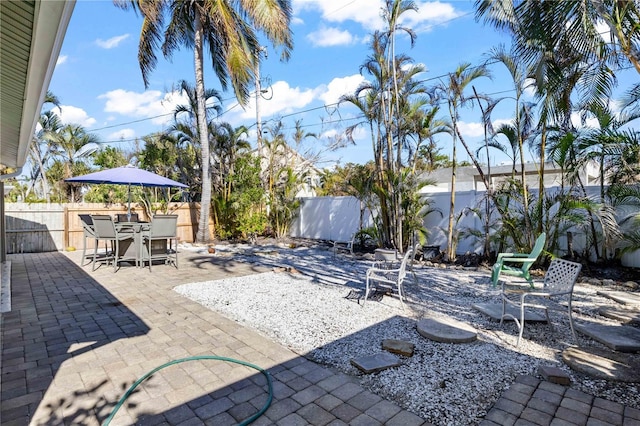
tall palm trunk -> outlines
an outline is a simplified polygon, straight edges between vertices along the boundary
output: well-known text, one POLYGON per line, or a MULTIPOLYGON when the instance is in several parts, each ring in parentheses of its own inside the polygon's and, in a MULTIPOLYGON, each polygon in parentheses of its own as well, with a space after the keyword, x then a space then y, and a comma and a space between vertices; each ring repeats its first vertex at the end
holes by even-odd
POLYGON ((545 195, 544 179, 545 165, 546 158, 545 157, 546 146, 547 132, 547 128, 546 123, 543 123, 542 127, 540 149, 540 161, 539 184, 539 196, 537 208, 538 212, 538 219, 537 234, 543 233, 543 227, 546 222, 544 219, 546 215, 544 211, 543 206, 545 195))
MULTIPOLYGON (((453 236, 454 218, 455 209, 456 181, 456 176, 457 160, 456 156, 457 146, 457 138, 455 130, 453 134, 452 161, 451 190, 450 199, 450 206, 447 231, 447 260, 451 262, 455 261, 456 256, 454 250, 454 240, 453 236)), ((454 118, 453 124, 455 128, 458 124, 454 118)), ((451 114, 453 118, 455 116, 451 114)))
POLYGON ((519 107, 519 100, 516 103, 516 125, 521 167, 521 176, 522 188, 524 216, 525 227, 528 243, 533 244, 533 241, 529 241, 529 235, 532 235, 529 207, 529 199, 526 176, 523 135, 522 136, 519 107))
POLYGON ((201 172, 202 190, 200 205, 200 213, 198 229, 196 236, 197 242, 206 243, 210 241, 209 220, 209 211, 211 203, 211 177, 209 168, 210 164, 210 153, 207 120, 206 115, 205 90, 203 66, 203 28, 202 23, 198 9, 196 7, 195 12, 194 64, 195 66, 195 74, 197 106, 197 121, 201 148, 202 168, 201 172))
POLYGON ((40 152, 38 144, 32 144, 32 150, 34 158, 36 159, 38 168, 41 179, 42 190, 45 197, 47 203, 51 203, 50 196, 50 192, 48 182, 44 165, 42 160, 42 156, 40 152))

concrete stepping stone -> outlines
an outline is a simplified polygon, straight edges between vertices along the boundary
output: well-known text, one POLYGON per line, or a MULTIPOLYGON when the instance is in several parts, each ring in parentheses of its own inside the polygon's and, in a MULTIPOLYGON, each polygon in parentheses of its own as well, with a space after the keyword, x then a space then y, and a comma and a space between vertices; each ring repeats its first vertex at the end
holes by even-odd
MULTIPOLYGON (((473 304, 472 307, 488 316, 493 320, 500 321, 502 314, 502 303, 483 303, 481 304, 473 304)), ((525 322, 546 322, 546 316, 530 310, 525 310, 525 322)), ((513 306, 507 305, 506 309, 506 313, 510 314, 519 319, 520 317, 520 310, 513 306)), ((504 321, 512 321, 513 319, 509 317, 505 317, 504 321)))
POLYGON ((598 379, 635 383, 640 382, 640 359, 637 355, 618 353, 596 348, 583 348, 571 347, 562 352, 562 357, 564 362, 572 369, 598 379))
POLYGON ((627 292, 621 291, 598 291, 597 294, 608 298, 625 305, 629 305, 636 306, 640 307, 640 294, 636 293, 627 292))
POLYGON ((608 318, 613 319, 625 324, 640 324, 640 309, 633 309, 618 307, 603 306, 598 309, 598 314, 608 318))
POLYGON ((619 352, 640 352, 640 330, 629 326, 596 324, 590 323, 585 325, 576 325, 576 330, 586 335, 612 349, 619 352))
POLYGON ((563 370, 557 367, 546 365, 540 365, 538 369, 539 374, 547 381, 565 386, 569 386, 571 383, 571 379, 569 375, 563 370))
POLYGON ((351 364, 362 371, 367 374, 381 371, 383 370, 401 365, 399 358, 392 354, 387 352, 383 352, 377 354, 365 356, 353 359, 350 360, 351 364))
POLYGON ((403 356, 410 357, 414 354, 415 345, 412 343, 400 340, 392 339, 385 339, 382 343, 382 348, 392 353, 398 354, 403 356))
POLYGON ((417 331, 424 337, 438 342, 449 343, 467 343, 477 340, 477 331, 472 326, 450 318, 435 318, 425 318, 417 322, 417 331))

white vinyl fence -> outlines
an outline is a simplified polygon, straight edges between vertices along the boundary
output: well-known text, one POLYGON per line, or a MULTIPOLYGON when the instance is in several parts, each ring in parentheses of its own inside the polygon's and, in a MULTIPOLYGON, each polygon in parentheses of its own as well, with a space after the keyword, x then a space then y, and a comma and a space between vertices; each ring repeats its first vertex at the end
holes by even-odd
POLYGON ((360 200, 350 196, 342 196, 340 197, 319 197, 301 198, 302 203, 297 217, 290 228, 290 236, 295 237, 335 241, 349 241, 352 235, 360 229, 372 226, 371 213, 361 205, 360 200))
MULTIPOLYGON (((299 215, 291 227, 290 236, 296 237, 337 241, 349 240, 351 235, 359 229, 361 208, 359 201, 354 197, 316 197, 314 198, 304 198, 299 215)), ((426 217, 424 223, 429 233, 426 245, 431 246, 438 246, 442 249, 446 249, 447 237, 446 233, 448 221, 450 194, 446 192, 423 193, 423 195, 431 200, 431 206, 435 211, 426 217)), ((460 217, 454 229, 470 228, 475 229, 483 229, 483 221, 470 209, 479 208, 484 209, 484 191, 460 191, 456 193, 455 209, 455 218, 460 217)), ((482 253, 483 241, 478 241, 473 238, 460 238, 457 245, 456 254, 463 254, 469 252, 482 253)), ((640 250, 622 256, 622 265, 630 267, 640 267, 640 250)), ((584 248, 586 243, 586 236, 576 232, 573 236, 573 249, 578 252, 584 248)), ((372 226, 371 213, 365 210, 361 228, 372 226)), ((559 241, 560 251, 559 255, 565 255, 567 251, 567 237, 561 237, 559 241)), ((587 188, 589 194, 594 195, 600 192, 598 187, 587 188)))
MULTIPOLYGON (((447 228, 450 199, 450 193, 439 192, 422 194, 432 200, 432 207, 438 209, 442 214, 431 214, 426 217, 424 223, 430 234, 428 240, 430 245, 440 245, 441 249, 446 247, 447 237, 446 232, 447 228)), ((455 210, 455 219, 460 215, 460 221, 453 227, 459 229, 467 228, 476 229, 483 229, 484 225, 482 220, 474 213, 469 210, 473 208, 484 210, 485 196, 485 191, 465 191, 456 193, 455 210)), ((462 254, 468 252, 482 253, 483 242, 472 238, 461 239, 458 243, 456 254, 462 254)), ((574 251, 579 252, 583 251, 587 243, 587 236, 581 231, 573 231, 572 236, 572 246, 574 251)), ((624 254, 621 259, 622 265, 630 267, 640 267, 640 249, 635 252, 624 254)), ((562 256, 569 254, 567 236, 560 236, 559 241, 559 250, 556 254, 562 256)), ((587 194, 591 196, 598 196, 600 188, 596 186, 586 187, 587 194)), ((546 190, 548 194, 559 188, 550 188, 546 190)), ((551 207, 550 214, 554 214, 557 207, 551 207)), ((619 213, 628 213, 620 210, 619 213)))
MULTIPOLYGON (((65 223, 68 219, 65 205, 7 203, 6 208, 7 253, 63 250, 67 242, 75 245, 76 241, 65 241, 65 230, 71 227, 71 223, 65 223)), ((348 241, 357 230, 373 225, 371 213, 354 197, 323 197, 303 198, 299 213, 289 230, 292 237, 336 241, 348 241)), ((423 195, 430 199, 435 212, 428 215, 424 222, 429 234, 426 245, 446 247, 446 234, 450 197, 449 192, 424 193, 423 195)), ((466 227, 482 230, 482 221, 469 209, 478 207, 483 202, 485 192, 466 191, 456 193, 456 218, 462 212, 456 227, 460 229, 466 227)), ((459 240, 456 253, 481 252, 483 242, 468 238, 459 240)), ((622 256, 622 265, 632 267, 640 267, 640 250, 622 256)), ((573 249, 579 252, 585 245, 586 239, 584 235, 573 233, 573 249)), ((560 238, 560 256, 567 247, 566 237, 560 238)), ((191 241, 190 236, 185 234, 183 241, 191 241)), ((598 188, 590 188, 590 192, 597 193, 598 188)))

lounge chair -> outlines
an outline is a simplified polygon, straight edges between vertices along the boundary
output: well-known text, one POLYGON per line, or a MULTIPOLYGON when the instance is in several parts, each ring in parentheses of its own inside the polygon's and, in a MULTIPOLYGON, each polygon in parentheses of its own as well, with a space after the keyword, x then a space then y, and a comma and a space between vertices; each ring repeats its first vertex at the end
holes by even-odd
POLYGON ((500 275, 504 274, 524 278, 533 289, 533 282, 529 271, 531 267, 536 261, 542 252, 546 241, 546 234, 543 233, 537 238, 531 253, 499 253, 495 264, 492 269, 492 283, 494 287, 497 285, 500 275), (513 264, 513 266, 508 264, 513 264))

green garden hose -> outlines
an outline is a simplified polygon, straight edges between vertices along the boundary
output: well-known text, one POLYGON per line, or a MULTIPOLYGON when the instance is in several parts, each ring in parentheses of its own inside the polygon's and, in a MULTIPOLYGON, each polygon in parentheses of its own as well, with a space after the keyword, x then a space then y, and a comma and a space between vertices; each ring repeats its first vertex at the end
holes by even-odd
POLYGON ((238 424, 244 426, 250 424, 262 415, 267 410, 271 403, 273 398, 273 390, 271 377, 267 371, 256 365, 243 361, 226 357, 211 355, 198 356, 183 358, 171 361, 153 369, 134 382, 126 392, 120 399, 112 411, 103 424, 103 426, 108 426, 113 419, 117 412, 132 393, 138 385, 158 371, 172 365, 190 361, 203 360, 219 360, 243 365, 259 371, 266 377, 268 388, 268 397, 266 402, 262 409, 250 417, 238 424))

